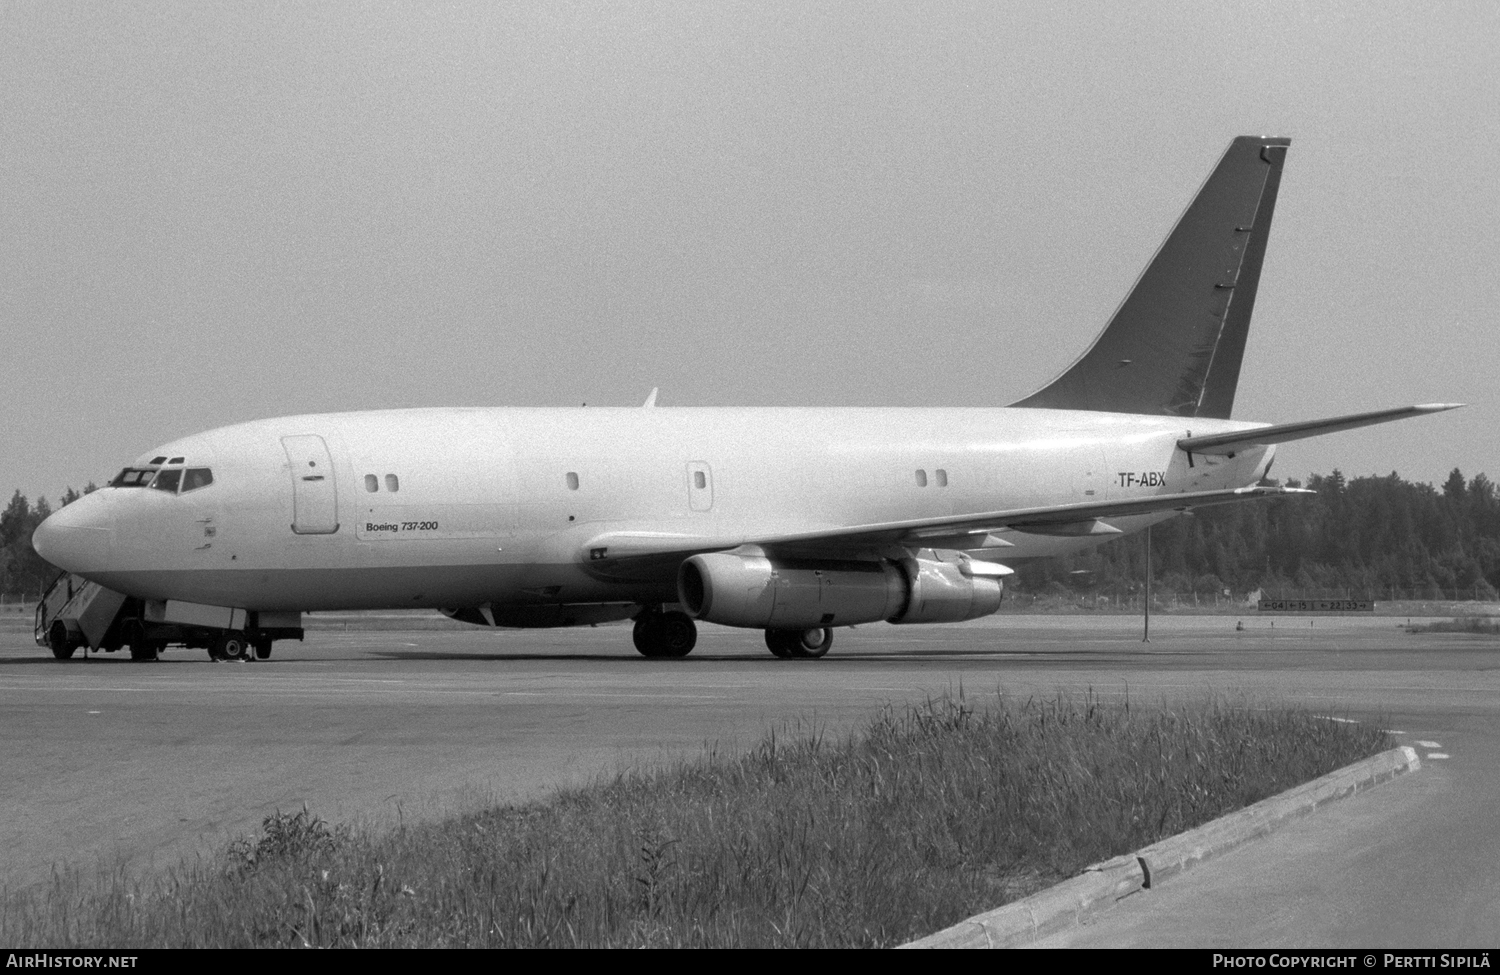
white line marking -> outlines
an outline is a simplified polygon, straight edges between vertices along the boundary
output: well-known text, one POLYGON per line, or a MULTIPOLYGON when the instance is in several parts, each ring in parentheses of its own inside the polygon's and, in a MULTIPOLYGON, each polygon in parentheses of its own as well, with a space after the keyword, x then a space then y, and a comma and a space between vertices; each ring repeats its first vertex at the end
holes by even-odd
POLYGON ((1357 720, 1326 715, 1314 715, 1315 718, 1326 720, 1338 723, 1353 724, 1359 723, 1357 720))
POLYGON ((1450 758, 1450 754, 1439 752, 1431 752, 1426 755, 1427 759, 1441 760, 1450 758))
POLYGON ((1420 747, 1433 749, 1442 747, 1440 742, 1420 740, 1417 743, 1420 747))
POLYGON ((1391 735, 1406 735, 1407 733, 1401 730, 1385 729, 1383 733, 1391 735))
POLYGON ((91 715, 97 715, 103 713, 100 711, 94 710, 96 711, 88 711, 87 713, 91 715))

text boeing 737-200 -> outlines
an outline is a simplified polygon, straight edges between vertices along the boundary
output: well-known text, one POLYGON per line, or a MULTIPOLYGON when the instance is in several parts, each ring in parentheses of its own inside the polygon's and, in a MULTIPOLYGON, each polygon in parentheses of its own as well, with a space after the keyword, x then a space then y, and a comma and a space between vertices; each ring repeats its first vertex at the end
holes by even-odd
POLYGON ((1093 346, 1055 380, 1011 407, 984 409, 483 408, 398 410, 284 417, 214 429, 149 450, 101 489, 52 514, 34 533, 36 551, 66 572, 38 609, 36 639, 64 658, 84 644, 152 659, 168 643, 206 647, 215 659, 270 655, 272 640, 301 636, 301 612, 427 606, 471 624, 505 627, 568 626, 634 618, 634 645, 647 657, 681 657, 697 642, 695 620, 762 630, 777 657, 817 657, 828 651, 834 627, 884 621, 897 624, 963 621, 996 611, 1010 561, 1075 551, 1200 506, 1294 494, 1262 483, 1280 442, 1451 408, 1439 403, 1278 426, 1230 420, 1230 415, 1288 139, 1237 137, 1093 346))

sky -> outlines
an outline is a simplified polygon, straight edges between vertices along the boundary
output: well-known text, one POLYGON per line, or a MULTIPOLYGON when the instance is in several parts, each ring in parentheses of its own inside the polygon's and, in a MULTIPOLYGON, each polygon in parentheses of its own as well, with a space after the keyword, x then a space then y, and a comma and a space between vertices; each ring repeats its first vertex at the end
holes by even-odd
POLYGON ((1439 484, 1453 467, 1500 478, 1496 375, 1500 359, 1500 4, 1485 2, 819 3, 806 2, 258 3, 0 1, 0 491, 47 497, 106 478, 151 446, 216 426, 281 414, 446 405, 638 405, 657 386, 661 406, 1005 406, 1047 382, 1091 343, 1234 135, 1292 137, 1233 416, 1279 423, 1422 402, 1468 402, 1464 410, 1282 446, 1275 474, 1390 474, 1439 484))

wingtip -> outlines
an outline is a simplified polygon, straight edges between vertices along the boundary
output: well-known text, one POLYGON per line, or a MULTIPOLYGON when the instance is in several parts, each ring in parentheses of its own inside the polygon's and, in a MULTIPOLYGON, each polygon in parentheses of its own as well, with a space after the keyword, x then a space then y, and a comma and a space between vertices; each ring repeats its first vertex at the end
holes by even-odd
POLYGON ((1412 408, 1424 413, 1432 413, 1446 411, 1461 408, 1469 405, 1464 403, 1431 403, 1427 404, 1418 404, 1412 408))

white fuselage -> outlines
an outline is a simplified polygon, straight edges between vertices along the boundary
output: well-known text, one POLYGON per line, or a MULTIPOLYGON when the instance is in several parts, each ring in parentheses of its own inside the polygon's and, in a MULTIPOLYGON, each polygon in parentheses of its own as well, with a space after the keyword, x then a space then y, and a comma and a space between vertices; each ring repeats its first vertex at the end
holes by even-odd
MULTIPOLYGON (((101 489, 64 508, 48 523, 47 555, 63 567, 142 600, 176 600, 265 611, 676 601, 671 566, 646 578, 619 580, 588 571, 588 540, 613 532, 656 532, 722 539, 726 548, 742 539, 928 517, 1251 485, 1265 474, 1274 448, 1258 447, 1231 457, 1186 454, 1175 446, 1180 437, 1260 427, 1244 422, 1034 409, 448 408, 293 416, 223 427, 162 446, 138 460, 182 457, 181 467, 212 469, 212 485, 178 495, 145 487, 101 489), (322 442, 328 451, 320 466, 297 451, 322 442)), ((1005 561, 1058 554, 1097 544, 1099 539, 1011 532, 991 557, 1005 561)), ((1156 513, 1113 520, 1112 525, 1128 533, 1171 515, 1156 513)))

